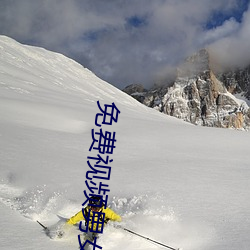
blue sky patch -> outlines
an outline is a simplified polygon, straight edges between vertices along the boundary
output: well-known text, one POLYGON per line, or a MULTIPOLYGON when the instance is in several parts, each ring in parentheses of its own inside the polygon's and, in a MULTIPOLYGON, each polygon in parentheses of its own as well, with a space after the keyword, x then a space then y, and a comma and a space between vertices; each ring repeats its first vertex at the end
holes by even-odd
POLYGON ((212 29, 222 25, 226 20, 228 20, 233 17, 238 23, 241 23, 242 21, 243 14, 248 8, 249 0, 239 0, 238 3, 238 8, 229 13, 224 13, 223 10, 214 12, 211 17, 209 21, 206 23, 205 28, 208 29, 212 29))
POLYGON ((127 21, 128 26, 136 28, 138 28, 142 26, 145 26, 147 22, 147 19, 145 17, 141 17, 134 15, 136 16, 132 16, 128 18, 127 18, 126 22, 127 21))

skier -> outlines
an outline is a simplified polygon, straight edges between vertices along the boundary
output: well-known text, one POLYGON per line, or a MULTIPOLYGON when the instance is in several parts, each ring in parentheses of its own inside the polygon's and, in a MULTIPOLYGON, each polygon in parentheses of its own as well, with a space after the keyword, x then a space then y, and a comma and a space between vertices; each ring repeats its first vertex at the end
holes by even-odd
MULTIPOLYGON (((102 233, 103 226, 105 226, 109 220, 114 221, 120 222, 122 221, 121 217, 112 210, 109 208, 105 208, 103 203, 102 205, 101 203, 102 201, 100 197, 95 196, 91 196, 89 200, 89 205, 70 218, 66 223, 69 225, 73 225, 80 221, 85 220, 85 226, 90 230, 88 231, 93 233, 92 234, 87 236, 92 240, 99 234, 97 233, 102 233)), ((81 226, 80 224, 79 229, 81 226)))

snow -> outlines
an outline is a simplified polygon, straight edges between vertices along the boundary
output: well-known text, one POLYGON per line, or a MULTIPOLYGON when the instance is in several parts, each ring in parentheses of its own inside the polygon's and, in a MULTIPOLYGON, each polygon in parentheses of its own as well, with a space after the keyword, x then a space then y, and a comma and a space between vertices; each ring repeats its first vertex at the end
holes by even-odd
MULTIPOLYGON (((68 228, 63 239, 51 239, 45 235, 36 220, 40 221, 50 227, 54 227, 59 220, 57 214, 68 217, 79 211, 84 200, 85 174, 88 169, 87 158, 92 141, 91 129, 95 128, 95 116, 99 111, 97 104, 98 99, 101 105, 115 103, 121 112, 118 122, 107 128, 116 132, 117 141, 113 156, 109 200, 109 206, 123 217, 122 226, 164 244, 185 250, 208 250, 217 249, 224 250, 235 249, 248 250, 250 246, 250 203, 249 132, 195 126, 165 115, 144 106, 116 88, 100 79, 87 69, 62 55, 39 48, 22 45, 7 37, 0 35, 0 197, 1 227, 0 249, 14 249, 78 249, 77 235, 79 234, 77 227, 68 228)), ((164 248, 120 229, 114 228, 111 223, 106 228, 98 243, 105 249, 142 249, 147 250, 164 248)))
POLYGON ((249 107, 250 105, 250 99, 249 101, 246 97, 245 98, 243 94, 234 94, 235 98, 238 98, 236 99, 240 100, 240 102, 244 104, 245 102, 249 107))

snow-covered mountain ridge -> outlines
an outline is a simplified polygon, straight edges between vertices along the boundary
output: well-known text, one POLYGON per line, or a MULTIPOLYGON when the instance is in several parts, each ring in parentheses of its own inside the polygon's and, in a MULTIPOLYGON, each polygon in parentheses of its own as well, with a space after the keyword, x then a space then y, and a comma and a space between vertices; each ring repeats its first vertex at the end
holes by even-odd
MULTIPOLYGON (((0 54, 1 66, 0 70, 1 76, 1 86, 5 89, 11 89, 13 92, 31 96, 39 94, 38 98, 48 98, 47 94, 51 95, 50 91, 55 89, 51 88, 51 85, 56 87, 56 91, 62 94, 66 93, 69 91, 77 96, 84 94, 97 98, 105 92, 106 97, 112 100, 117 89, 111 85, 97 77, 98 83, 94 85, 87 81, 93 78, 94 74, 90 71, 74 61, 58 53, 51 52, 41 48, 31 46, 23 45, 5 36, 0 36, 0 54), (86 84, 92 91, 87 92, 86 84), (21 83, 17 81, 15 83, 15 77, 17 80, 22 79, 21 83), (12 81, 10 82, 9 76, 13 77, 12 81), (40 87, 43 91, 39 92, 40 87), (41 96, 42 93, 45 96, 41 96)), ((137 104, 130 99, 120 93, 124 98, 120 101, 126 104, 135 105, 137 104)))
POLYGON ((123 90, 134 97, 145 105, 156 109, 163 113, 179 118, 197 125, 216 127, 244 129, 249 129, 250 125, 250 110, 248 104, 250 101, 246 98, 249 97, 250 84, 249 69, 235 71, 231 71, 226 73, 214 73, 211 63, 209 51, 203 49, 188 58, 177 70, 177 76, 174 82, 171 86, 166 86, 154 87, 150 91, 137 89, 132 90, 135 86, 129 86, 123 90))

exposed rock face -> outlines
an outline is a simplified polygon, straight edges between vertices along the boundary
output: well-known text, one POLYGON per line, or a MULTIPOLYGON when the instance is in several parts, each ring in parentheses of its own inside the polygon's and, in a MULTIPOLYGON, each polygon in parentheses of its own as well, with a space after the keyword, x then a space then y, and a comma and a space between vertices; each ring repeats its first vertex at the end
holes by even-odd
POLYGON ((128 85, 123 91, 128 94, 130 95, 135 93, 137 92, 139 93, 147 91, 148 90, 144 89, 143 85, 139 84, 130 84, 132 85, 128 85))
POLYGON ((132 84, 130 85, 129 85, 123 89, 124 92, 132 96, 137 100, 138 100, 138 101, 143 103, 144 99, 145 99, 144 95, 145 95, 147 91, 143 86, 144 85, 138 84, 132 84))
POLYGON ((224 83, 230 93, 236 94, 237 93, 242 93, 249 101, 250 99, 250 66, 249 66, 244 69, 231 70, 218 75, 218 79, 224 83))
MULTIPOLYGON (((219 80, 212 71, 209 64, 209 54, 207 50, 201 50, 196 54, 188 58, 178 70, 177 77, 171 87, 154 88, 148 91, 136 92, 136 95, 141 97, 138 100, 146 105, 169 115, 179 118, 197 125, 216 127, 232 128, 241 129, 246 129, 250 127, 250 110, 246 102, 238 99, 231 94, 233 93, 242 92, 243 87, 249 86, 249 71, 239 71, 238 73, 226 73, 220 75, 221 79, 224 79, 225 83, 219 80)), ((245 91, 245 96, 249 95, 249 92, 245 91)), ((132 92, 131 96, 135 96, 132 92)))

